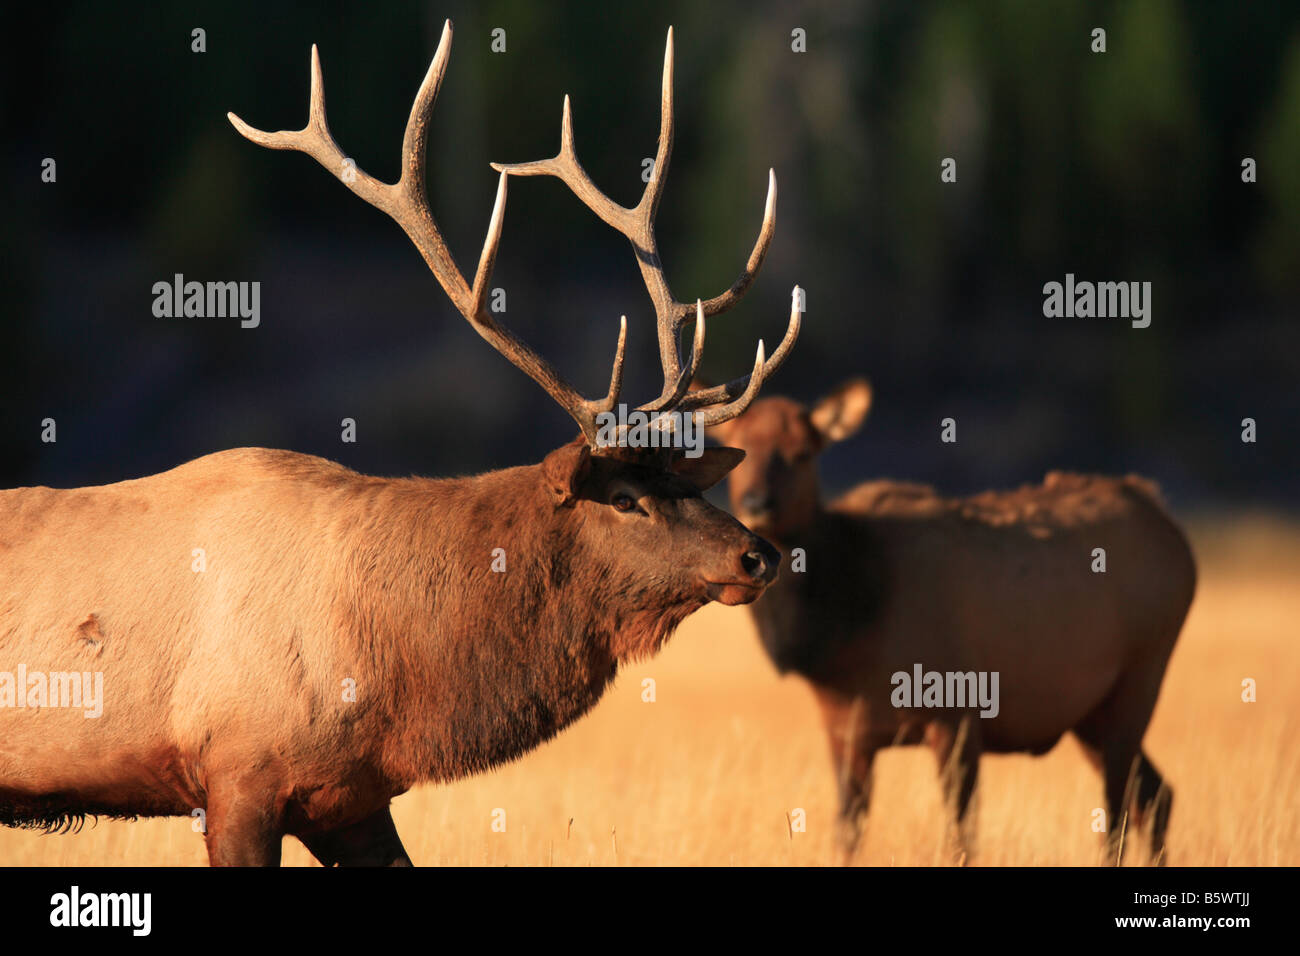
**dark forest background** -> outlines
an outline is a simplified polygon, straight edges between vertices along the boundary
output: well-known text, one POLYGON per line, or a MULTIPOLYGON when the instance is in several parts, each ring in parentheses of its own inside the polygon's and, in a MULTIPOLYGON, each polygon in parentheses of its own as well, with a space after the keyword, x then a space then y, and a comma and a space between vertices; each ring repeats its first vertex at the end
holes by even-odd
MULTIPOLYGON (((929 481, 952 493, 1037 480, 1050 468, 1144 473, 1160 481, 1176 507, 1293 507, 1300 489, 1300 328, 1300 5, 1292 3, 1060 2, 697 3, 265 3, 68 4, 6 15, 0 124, 3 133, 0 484, 84 485, 141 476, 219 449, 254 444, 313 452, 375 473, 447 475, 534 461, 573 433, 566 415, 468 329, 398 228, 303 155, 266 151, 240 139, 224 118, 229 109, 263 129, 300 128, 306 115, 310 43, 321 47, 331 128, 344 151, 377 177, 395 179, 404 120, 447 16, 457 31, 432 130, 429 171, 432 207, 464 272, 474 268, 497 179, 488 165, 554 154, 563 93, 572 95, 579 155, 599 186, 625 204, 639 197, 641 161, 655 152, 664 32, 676 27, 677 142, 659 219, 660 244, 673 289, 684 300, 719 293, 735 279, 759 228, 768 166, 780 185, 776 239, 763 272, 740 309, 710 322, 704 374, 717 381, 748 370, 756 338, 780 339, 793 283, 808 289, 805 331, 790 360, 765 390, 810 400, 852 374, 872 378, 877 399, 864 433, 825 459, 831 487, 874 476, 929 481), (1044 318, 1042 285, 1070 273, 1084 279, 1153 282, 1153 323, 1140 331, 1121 319, 1044 318), (261 281, 261 327, 245 331, 236 319, 155 319, 152 286, 180 271, 187 279, 261 281), (957 419, 958 443, 939 442, 941 418, 957 419), (1258 420, 1258 443, 1241 443, 1242 418, 1258 420), (357 443, 340 442, 341 418, 357 420, 357 443), (57 159, 57 183, 41 183, 42 158, 57 159), (957 159, 957 183, 939 181, 944 157, 957 159), (1107 53, 1090 52, 1093 28, 1107 30, 1107 53), (1242 158, 1257 160, 1258 182, 1242 182, 1242 158), (57 443, 41 442, 43 418, 57 420, 57 443), (193 28, 206 30, 206 53, 190 52, 193 28), (807 53, 791 52, 793 29, 806 30, 807 53), (506 53, 489 49, 495 27, 506 30, 506 53)), ((629 246, 552 179, 514 181, 494 283, 508 290, 505 320, 590 395, 604 389, 620 312, 630 318, 628 398, 643 400, 659 390, 651 311, 629 246)))

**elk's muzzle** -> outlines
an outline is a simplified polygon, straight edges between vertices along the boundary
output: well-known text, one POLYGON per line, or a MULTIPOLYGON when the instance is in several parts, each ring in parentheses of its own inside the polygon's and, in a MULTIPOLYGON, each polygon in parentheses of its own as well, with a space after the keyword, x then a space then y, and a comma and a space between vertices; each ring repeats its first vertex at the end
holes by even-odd
POLYGON ((751 535, 744 551, 739 557, 738 577, 730 581, 709 582, 709 598, 730 606, 752 603, 770 583, 776 579, 780 563, 780 553, 769 543, 761 538, 751 535))

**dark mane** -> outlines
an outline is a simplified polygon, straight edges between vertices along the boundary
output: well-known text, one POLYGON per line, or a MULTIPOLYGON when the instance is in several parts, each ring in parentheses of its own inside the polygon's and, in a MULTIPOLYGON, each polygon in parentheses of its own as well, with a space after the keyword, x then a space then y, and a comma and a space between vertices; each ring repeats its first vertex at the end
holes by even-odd
POLYGON ((16 829, 42 831, 47 834, 78 833, 83 829, 89 817, 93 829, 101 817, 114 820, 132 822, 138 819, 139 815, 105 811, 93 811, 80 807, 62 806, 28 807, 18 808, 0 804, 0 825, 16 829))

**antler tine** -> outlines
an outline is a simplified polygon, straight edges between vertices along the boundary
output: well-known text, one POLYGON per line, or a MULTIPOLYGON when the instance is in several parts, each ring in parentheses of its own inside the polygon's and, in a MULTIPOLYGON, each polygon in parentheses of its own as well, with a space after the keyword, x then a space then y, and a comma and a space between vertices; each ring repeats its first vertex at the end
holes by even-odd
POLYGON ((689 361, 678 376, 673 389, 652 402, 640 407, 640 411, 655 412, 661 410, 670 410, 677 407, 689 390, 690 385, 698 371, 703 352, 705 335, 705 315, 701 303, 697 299, 694 335, 689 361))
MULTIPOLYGON (((227 113, 228 119, 240 134, 254 143, 270 149, 300 151, 314 158, 323 166, 342 180, 344 172, 343 155, 330 134, 326 118, 322 76, 318 48, 313 43, 311 53, 311 85, 308 120, 303 129, 295 131, 268 132, 252 127, 231 111, 227 113)), ((345 183, 368 202, 376 204, 382 200, 386 185, 365 174, 359 173, 354 181, 345 183)))
POLYGON ((577 158, 574 143, 570 97, 566 94, 563 105, 560 149, 556 156, 548 159, 514 164, 491 163, 491 168, 502 173, 523 176, 551 175, 568 185, 573 193, 604 222, 626 236, 635 243, 639 230, 634 210, 623 206, 608 197, 593 182, 577 158))
POLYGON ((596 186, 577 158, 574 139, 570 96, 566 94, 563 102, 560 149, 555 157, 543 160, 510 164, 492 163, 493 170, 521 176, 550 175, 559 178, 603 221, 624 235, 644 252, 652 252, 654 247, 653 224, 662 192, 674 136, 673 83, 673 32, 670 26, 667 37, 661 96, 661 127, 658 147, 652 174, 636 207, 628 208, 614 201, 596 186))
MULTIPOLYGON (((696 308, 695 329, 689 361, 677 379, 676 386, 663 403, 662 408, 669 410, 680 408, 683 397, 689 392, 691 384, 699 369, 703 351, 705 335, 705 317, 701 302, 697 299, 696 308)), ((667 432, 676 430, 677 420, 674 415, 663 414, 655 418, 655 427, 667 432)), ((653 412, 660 410, 649 406, 658 405, 659 399, 655 402, 643 407, 638 410, 653 412)))
POLYGON ((769 180, 763 221, 753 249, 740 275, 726 292, 704 301, 703 307, 706 314, 712 316, 725 312, 734 306, 745 294, 760 270, 763 264, 774 235, 777 192, 777 187, 774 169, 769 168, 769 180))
POLYGON ((595 448, 597 433, 596 416, 613 409, 622 385, 626 335, 626 318, 622 318, 609 391, 601 399, 587 400, 563 379, 545 359, 520 340, 508 329, 498 323, 486 306, 490 280, 502 236, 509 178, 503 171, 499 178, 497 193, 472 287, 469 291, 468 308, 462 310, 474 330, 514 364, 540 384, 569 414, 579 426, 589 445, 595 448))
MULTIPOLYGON (((513 164, 492 164, 494 169, 508 174, 524 176, 549 175, 561 179, 575 195, 604 222, 624 235, 634 245, 639 267, 656 312, 658 344, 664 380, 660 396, 639 408, 649 412, 671 409, 688 396, 681 386, 683 375, 679 342, 681 326, 695 313, 710 316, 721 314, 735 305, 745 294, 761 267, 771 243, 775 228, 776 184, 774 171, 770 170, 762 228, 741 274, 728 290, 692 307, 673 298, 660 258, 655 233, 655 219, 664 187, 674 139, 674 32, 669 28, 666 41, 661 91, 661 119, 659 140, 653 170, 637 206, 628 209, 612 200, 595 185, 576 156, 570 98, 565 95, 562 116, 560 149, 553 158, 513 164)), ((788 348, 769 359, 765 375, 775 370, 788 348)), ((692 355, 692 363, 698 364, 698 351, 692 355)), ((725 396, 734 399, 739 392, 725 396)))
POLYGON ((470 311, 476 316, 481 313, 486 314, 485 305, 488 292, 488 283, 493 271, 503 229, 504 213, 508 187, 507 176, 503 173, 500 177, 488 228, 471 292, 470 311))
POLYGON ((300 151, 312 157, 362 199, 388 214, 406 231, 446 293, 462 312, 468 298, 468 289, 429 212, 424 192, 424 161, 428 119, 445 72, 452 36, 451 23, 447 20, 434 58, 412 106, 404 138, 401 177, 396 184, 387 184, 362 171, 343 152, 331 135, 328 125, 322 72, 318 47, 312 46, 309 116, 304 128, 296 131, 266 132, 250 126, 231 111, 226 115, 236 130, 248 140, 267 148, 300 151))
POLYGON ((637 208, 652 232, 668 169, 674 140, 675 116, 673 97, 674 75, 674 46, 673 31, 670 25, 667 35, 661 85, 661 123, 656 155, 650 177, 637 208))
POLYGON ((602 401, 588 403, 593 415, 611 411, 615 408, 621 393, 623 379, 627 325, 627 319, 625 315, 620 318, 620 329, 608 392, 602 401))
MULTIPOLYGON (((754 387, 754 373, 725 384, 695 391, 685 395, 677 407, 682 412, 707 408, 723 402, 739 403, 737 396, 741 398, 754 387)), ((762 381, 766 381, 781 365, 792 349, 801 329, 802 315, 800 309, 802 290, 796 285, 792 291, 791 313, 787 329, 777 349, 757 371, 762 381)), ((713 425, 737 416, 750 403, 747 399, 737 412, 709 422, 713 425)), ((697 417, 703 413, 697 411, 697 417)))
POLYGON ((725 422, 737 417, 744 412, 756 396, 764 380, 765 359, 763 341, 759 340, 753 371, 747 377, 747 386, 739 397, 728 404, 710 407, 694 412, 697 427, 708 427, 725 422))
POLYGON ((576 421, 590 445, 596 446, 596 414, 611 409, 621 388, 626 334, 625 320, 621 329, 609 393, 599 400, 587 401, 543 358, 497 322, 485 306, 488 285, 502 234, 508 177, 502 172, 485 241, 472 287, 468 285, 448 249, 428 205, 425 170, 429 122, 446 70, 453 32, 450 19, 444 25, 437 50, 413 102, 403 137, 400 178, 393 184, 385 183, 361 171, 342 151, 329 132, 318 47, 312 46, 311 85, 308 120, 302 130, 269 132, 253 128, 233 113, 226 114, 239 134, 263 147, 301 151, 312 157, 368 203, 385 212, 401 226, 421 254, 449 298, 474 329, 500 353, 537 382, 576 421))
POLYGON ((451 20, 446 20, 431 64, 413 101, 404 132, 402 150, 402 167, 398 185, 412 201, 427 207, 426 174, 426 161, 429 126, 434 106, 442 84, 449 58, 452 35, 451 20))
POLYGON ((634 246, 642 274, 656 311, 658 338, 665 383, 657 408, 663 407, 663 401, 674 389, 681 370, 677 339, 681 324, 691 308, 673 299, 658 252, 654 224, 670 158, 674 132, 674 114, 672 93, 674 52, 672 29, 668 28, 661 93, 661 121, 659 141, 652 174, 637 205, 630 209, 614 201, 596 186, 577 158, 573 130, 571 99, 565 95, 562 113, 560 149, 557 154, 549 159, 513 164, 492 163, 492 168, 505 173, 522 176, 549 175, 558 178, 605 223, 625 236, 634 246))

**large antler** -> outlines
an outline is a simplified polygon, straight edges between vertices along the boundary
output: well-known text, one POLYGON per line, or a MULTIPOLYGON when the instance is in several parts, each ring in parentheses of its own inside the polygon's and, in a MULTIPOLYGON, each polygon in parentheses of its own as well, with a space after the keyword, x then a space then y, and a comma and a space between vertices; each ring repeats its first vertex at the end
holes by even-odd
POLYGON ((448 249, 428 204, 425 180, 426 145, 430 116, 447 67, 453 28, 447 20, 431 65, 412 104, 403 139, 400 179, 389 185, 361 171, 340 149, 328 129, 319 53, 313 44, 309 117, 303 130, 270 133, 253 128, 231 112, 226 115, 239 133, 263 147, 300 151, 312 157, 361 198, 392 217, 412 240, 449 298, 474 329, 499 352, 538 383, 576 421, 590 445, 596 445, 597 415, 615 408, 621 387, 626 336, 626 317, 622 319, 608 393, 600 399, 586 400, 543 358, 496 321, 486 307, 488 284, 501 237, 508 177, 502 172, 490 223, 472 286, 467 283, 448 249))
POLYGON ((761 267, 773 237, 775 224, 776 180, 771 169, 762 226, 752 252, 739 277, 726 292, 693 305, 677 301, 672 295, 659 255, 655 233, 655 218, 666 178, 674 134, 673 81, 673 31, 668 28, 662 82, 660 135, 652 172, 639 203, 631 209, 614 202, 594 184, 576 157, 569 97, 564 98, 559 153, 553 158, 525 163, 493 164, 493 168, 506 174, 557 176, 603 221, 624 235, 633 245, 643 277, 656 311, 659 350, 665 383, 659 397, 640 408, 645 411, 694 411, 699 425, 716 424, 738 416, 749 405, 762 383, 783 363, 800 331, 800 289, 794 290, 790 320, 782 342, 770 358, 766 358, 761 340, 752 373, 722 386, 687 393, 702 353, 705 317, 726 312, 742 298, 761 267), (679 344, 681 326, 690 318, 695 320, 694 341, 688 365, 682 367, 679 344))

